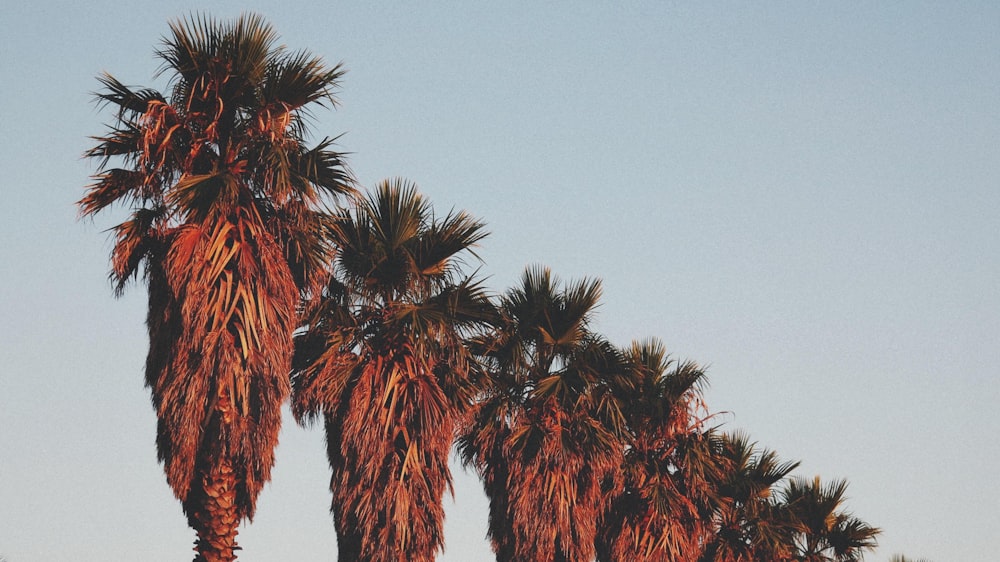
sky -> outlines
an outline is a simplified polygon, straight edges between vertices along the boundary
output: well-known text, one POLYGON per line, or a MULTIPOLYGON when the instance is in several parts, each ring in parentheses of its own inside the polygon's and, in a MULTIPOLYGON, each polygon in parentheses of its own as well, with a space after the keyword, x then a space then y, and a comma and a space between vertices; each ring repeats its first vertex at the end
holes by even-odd
MULTIPOLYGON (((145 289, 137 285, 115 300, 107 276, 114 212, 78 221, 76 206, 96 165, 80 157, 112 117, 92 103, 98 75, 106 70, 127 84, 163 87, 154 53, 170 21, 200 10, 223 19, 251 10, 267 17, 290 48, 304 48, 346 68, 337 110, 316 112, 313 140, 336 134, 360 183, 370 187, 382 178, 405 177, 418 185, 440 212, 463 208, 489 224, 479 271, 497 293, 513 285, 528 264, 548 264, 562 279, 601 278, 605 293, 595 326, 617 344, 655 335, 678 357, 708 367, 707 403, 718 421, 801 465, 795 474, 850 481, 848 510, 882 530, 879 549, 865 560, 886 561, 897 552, 938 562, 995 561, 995 535, 1000 526, 1000 420, 1000 43, 1000 7, 994 2, 632 2, 380 3, 221 1, 209 5, 177 1, 135 4, 41 0, 8 5, 0 22, 0 164, 3 200, 0 216, 0 554, 9 562, 137 560, 174 561, 190 557, 194 538, 155 458, 155 417, 141 379, 146 348, 145 289)), ((336 559, 322 430, 299 428, 287 415, 271 483, 263 490, 254 522, 241 528, 242 561, 336 559)), ((491 560, 485 536, 487 505, 476 477, 455 464, 455 498, 447 497, 445 562, 491 560)))

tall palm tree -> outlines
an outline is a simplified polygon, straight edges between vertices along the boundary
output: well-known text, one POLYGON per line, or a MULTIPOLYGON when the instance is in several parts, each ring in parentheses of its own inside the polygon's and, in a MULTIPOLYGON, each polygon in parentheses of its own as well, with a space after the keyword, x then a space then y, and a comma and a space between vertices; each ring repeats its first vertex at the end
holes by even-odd
POLYGON ((822 485, 818 476, 811 480, 794 478, 786 482, 779 495, 781 503, 789 524, 791 544, 794 550, 792 559, 798 562, 856 562, 862 559, 865 552, 872 550, 877 546, 876 537, 881 531, 842 510, 846 497, 847 484, 846 480, 836 480, 822 485))
POLYGON ((333 514, 338 538, 339 560, 430 562, 443 546, 443 493, 452 485, 448 462, 456 421, 467 412, 480 379, 466 340, 480 332, 496 313, 479 283, 460 273, 463 258, 485 234, 482 223, 461 212, 435 218, 428 203, 409 183, 384 181, 354 214, 343 213, 335 235, 340 251, 327 287, 305 319, 304 329, 297 335, 293 379, 293 412, 301 423, 322 418, 325 424, 328 457, 332 471, 333 514))
POLYGON ((772 495, 774 486, 798 466, 799 462, 781 462, 775 452, 757 448, 744 433, 735 433, 716 440, 718 448, 716 452, 724 466, 721 479, 714 483, 716 503, 712 517, 713 530, 700 558, 700 562, 751 562, 759 560, 786 561, 789 553, 787 526, 772 495))
POLYGON ((466 464, 475 466, 482 478, 490 504, 489 532, 498 561, 529 560, 540 562, 593 560, 595 556, 595 541, 599 522, 608 505, 607 486, 621 464, 620 434, 624 431, 624 417, 615 393, 625 376, 618 351, 588 327, 600 295, 600 282, 585 280, 561 286, 548 269, 537 267, 526 270, 520 286, 507 292, 501 302, 501 324, 483 359, 492 382, 460 430, 459 449, 466 464))
POLYGON ((634 343, 625 353, 626 363, 633 374, 633 383, 626 395, 629 405, 625 413, 628 429, 625 439, 622 486, 615 495, 610 513, 599 534, 598 561, 629 560, 639 562, 696 560, 709 528, 709 521, 704 515, 709 509, 710 482, 718 478, 722 467, 705 443, 696 414, 703 408, 701 389, 705 372, 693 362, 678 363, 669 358, 662 343, 653 339, 634 343))
POLYGON ((290 51, 276 44, 277 34, 259 16, 247 15, 226 24, 202 16, 174 22, 158 53, 172 86, 169 97, 150 89, 134 89, 105 74, 98 99, 116 109, 115 122, 86 155, 99 160, 99 173, 79 204, 82 216, 91 216, 116 203, 131 208, 131 217, 116 227, 111 276, 118 294, 141 272, 149 292, 147 324, 151 343, 144 371, 158 419, 156 446, 169 483, 196 533, 196 561, 235 561, 237 526, 245 518, 252 518, 258 493, 270 476, 281 420, 280 409, 290 390, 289 373, 299 294, 315 280, 329 254, 324 232, 332 222, 323 206, 337 196, 354 191, 340 153, 332 151, 330 138, 307 149, 305 118, 314 106, 330 105, 342 71, 303 51, 290 51))

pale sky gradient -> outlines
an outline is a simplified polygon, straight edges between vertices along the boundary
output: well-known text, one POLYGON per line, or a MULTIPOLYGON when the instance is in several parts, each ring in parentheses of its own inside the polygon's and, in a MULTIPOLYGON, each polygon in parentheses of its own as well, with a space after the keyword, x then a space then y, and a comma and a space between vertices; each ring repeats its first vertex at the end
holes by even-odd
MULTIPOLYGON (((193 537, 154 457, 155 418, 143 385, 145 290, 139 286, 115 301, 106 278, 114 213, 78 223, 75 206, 94 167, 79 157, 110 117, 91 103, 97 75, 105 69, 128 84, 157 85, 153 52, 171 20, 203 8, 223 19, 249 9, 264 14, 291 48, 304 48, 347 67, 338 111, 317 113, 316 136, 337 135, 363 185, 396 175, 414 180, 442 212, 456 206, 485 219, 492 232, 480 251, 493 289, 504 290, 532 263, 546 263, 561 277, 599 276, 607 288, 597 327, 618 343, 656 335, 678 356, 710 365, 709 405, 730 428, 742 428, 787 459, 803 460, 799 475, 849 479, 851 511, 884 530, 879 551, 866 559, 886 562, 894 552, 941 562, 994 562, 1000 518, 1000 377, 1000 7, 994 2, 647 2, 621 7, 609 2, 427 3, 419 7, 359 7, 333 1, 282 4, 263 2, 8 2, 0 19, 0 166, 5 204, 0 210, 0 554, 10 562, 141 560, 156 562, 190 560, 193 537)), ((322 430, 303 430, 287 419, 273 481, 260 497, 257 520, 241 530, 242 562, 335 560, 322 430)), ((446 562, 489 560, 485 499, 474 476, 456 470, 456 502, 448 508, 446 562)))

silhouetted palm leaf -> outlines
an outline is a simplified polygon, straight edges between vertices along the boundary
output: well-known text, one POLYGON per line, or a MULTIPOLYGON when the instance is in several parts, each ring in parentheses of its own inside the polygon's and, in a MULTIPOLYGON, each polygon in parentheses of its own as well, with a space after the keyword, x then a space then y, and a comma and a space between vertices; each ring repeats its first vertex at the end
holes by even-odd
POLYGON ((773 451, 757 448, 744 433, 730 434, 718 439, 715 453, 723 464, 722 478, 713 483, 715 504, 712 514, 712 533, 700 558, 701 562, 747 562, 759 560, 785 561, 791 549, 787 525, 772 499, 772 488, 800 464, 795 462, 782 462, 773 451))
POLYGON ((873 550, 877 546, 876 537, 881 531, 843 511, 843 505, 846 499, 847 481, 837 480, 823 484, 817 476, 812 480, 794 478, 788 481, 779 494, 782 508, 790 526, 794 548, 794 560, 806 562, 855 562, 862 559, 865 551, 873 550))

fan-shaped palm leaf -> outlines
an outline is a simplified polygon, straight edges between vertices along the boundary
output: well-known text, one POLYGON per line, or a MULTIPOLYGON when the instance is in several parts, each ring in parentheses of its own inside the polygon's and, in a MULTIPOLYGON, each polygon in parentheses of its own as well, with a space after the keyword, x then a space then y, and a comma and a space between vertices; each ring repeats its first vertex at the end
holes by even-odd
POLYGON ((789 523, 794 549, 794 560, 805 562, 855 562, 862 559, 864 552, 872 550, 877 546, 876 537, 881 531, 843 511, 848 483, 844 480, 836 480, 822 484, 818 476, 811 480, 796 478, 790 479, 780 492, 781 506, 789 523))
POLYGON ((590 330, 589 324, 600 295, 600 283, 587 279, 564 286, 544 267, 526 269, 520 285, 508 291, 501 302, 502 323, 482 347, 484 364, 491 383, 460 429, 459 450, 465 462, 477 468, 490 501, 490 536, 498 560, 592 560, 594 556, 598 522, 607 508, 606 483, 620 465, 622 450, 619 437, 624 430, 622 406, 612 389, 623 368, 620 352, 590 330))
POLYGON ((787 476, 800 463, 794 462, 782 462, 774 452, 766 449, 757 449, 745 433, 738 433, 722 437, 715 452, 723 464, 722 478, 714 483, 716 500, 712 515, 713 530, 700 560, 704 562, 739 562, 761 560, 784 560, 790 549, 786 524, 771 498, 774 485, 787 476))
POLYGON ((693 454, 692 447, 698 444, 699 423, 695 416, 701 404, 700 389, 705 373, 692 362, 676 363, 668 357, 662 343, 653 339, 634 343, 624 354, 632 375, 628 385, 621 386, 629 404, 625 422, 629 430, 625 440, 627 448, 622 468, 622 486, 613 493, 612 508, 603 527, 599 542, 599 560, 674 561, 695 560, 706 537, 709 521, 704 517, 710 485, 707 475, 717 478, 721 467, 714 456, 693 454))
POLYGON ((328 456, 332 470, 333 511, 341 560, 388 561, 431 561, 443 544, 442 495, 452 482, 447 464, 455 423, 471 404, 479 375, 465 340, 476 335, 495 314, 482 286, 470 277, 462 277, 454 263, 485 235, 482 224, 461 213, 435 221, 429 204, 411 184, 398 180, 381 183, 353 214, 343 213, 334 230, 340 250, 329 285, 306 318, 306 324, 296 338, 293 411, 301 423, 322 417, 326 427, 328 456))
POLYGON ((81 215, 90 216, 117 203, 131 209, 131 217, 113 229, 115 236, 111 276, 118 294, 142 270, 149 290, 149 352, 145 370, 158 420, 157 450, 168 480, 198 535, 198 560, 233 560, 237 523, 253 515, 256 498, 270 475, 280 422, 280 406, 288 395, 291 340, 300 292, 313 285, 331 251, 324 237, 331 221, 323 202, 354 190, 342 158, 325 142, 313 149, 303 147, 305 129, 295 127, 310 104, 329 99, 341 72, 304 53, 291 54, 276 45, 277 33, 258 16, 249 15, 224 24, 202 15, 173 23, 158 55, 173 87, 168 98, 152 90, 130 88, 109 75, 102 76, 98 100, 116 109, 114 124, 86 155, 98 160, 100 171, 79 204, 81 215))

